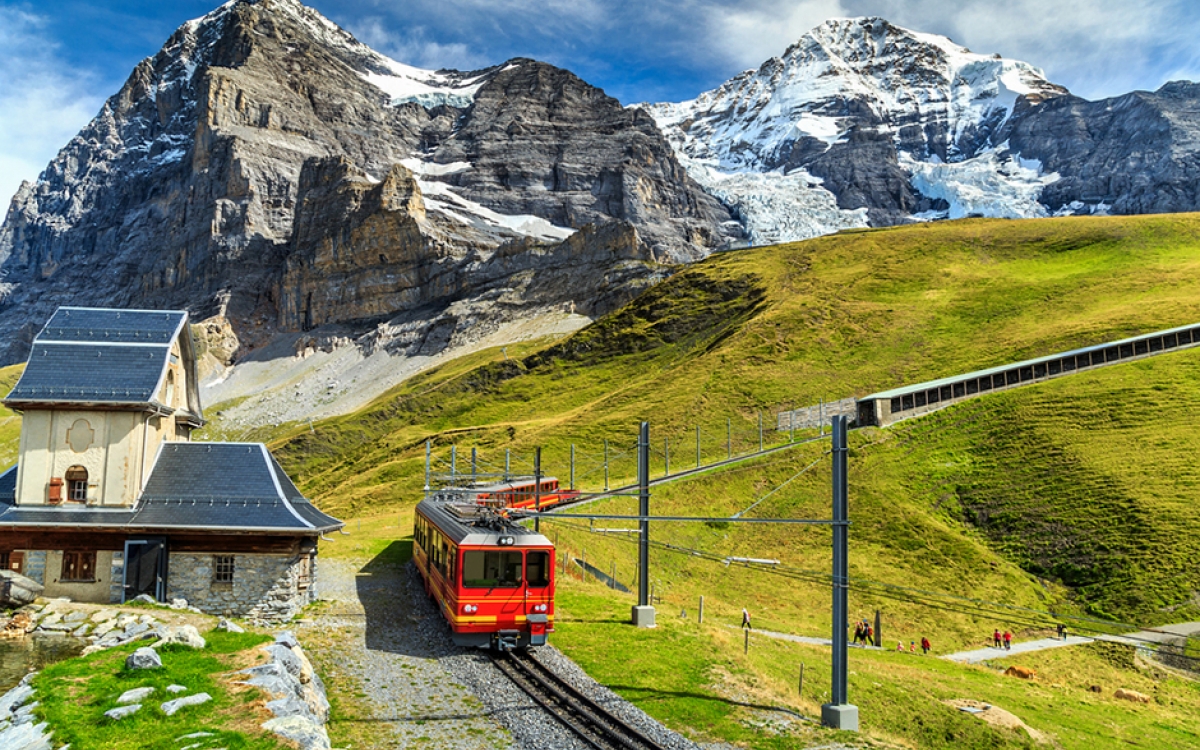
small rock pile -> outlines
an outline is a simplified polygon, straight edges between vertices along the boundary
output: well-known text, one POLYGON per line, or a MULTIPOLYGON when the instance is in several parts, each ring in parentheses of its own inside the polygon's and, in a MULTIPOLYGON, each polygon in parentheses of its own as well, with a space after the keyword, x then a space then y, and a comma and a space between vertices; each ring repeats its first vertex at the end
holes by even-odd
POLYGON ((271 644, 264 647, 271 658, 266 664, 244 670, 237 674, 250 675, 244 683, 260 688, 272 698, 265 706, 276 716, 262 725, 266 729, 286 739, 297 743, 302 750, 330 750, 331 745, 324 725, 328 718, 329 706, 324 685, 292 632, 284 632, 271 644))
MULTIPOLYGON (((132 670, 157 669, 163 666, 162 660, 155 648, 162 645, 177 644, 183 645, 196 649, 204 649, 206 642, 193 625, 161 628, 155 631, 160 638, 153 646, 139 648, 125 660, 126 668, 132 670)), ((128 690, 118 698, 118 707, 105 712, 105 716, 113 720, 119 720, 136 713, 143 707, 142 701, 154 694, 156 688, 148 686, 128 690)), ((185 706, 198 705, 213 700, 209 693, 199 693, 168 700, 160 705, 161 710, 169 717, 185 706)), ((181 685, 170 685, 166 689, 169 694, 187 693, 188 688, 181 685)))

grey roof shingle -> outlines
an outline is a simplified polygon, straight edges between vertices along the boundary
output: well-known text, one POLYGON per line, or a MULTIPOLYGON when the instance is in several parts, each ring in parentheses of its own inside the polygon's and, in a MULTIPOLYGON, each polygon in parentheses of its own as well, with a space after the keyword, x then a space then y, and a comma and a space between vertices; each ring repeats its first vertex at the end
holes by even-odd
POLYGON ((145 405, 153 402, 165 370, 172 343, 186 325, 187 313, 183 311, 145 311, 60 307, 34 340, 26 368, 17 384, 5 400, 19 406, 33 402, 59 403, 74 402, 132 405, 145 405))
POLYGON ((262 444, 164 442, 136 509, 102 509, 71 506, 15 506, 11 484, 15 482, 15 467, 0 477, 0 523, 29 526, 60 525, 139 529, 219 531, 223 530, 319 533, 342 527, 343 523, 317 509, 298 491, 262 444), (289 498, 283 487, 296 494, 289 498))

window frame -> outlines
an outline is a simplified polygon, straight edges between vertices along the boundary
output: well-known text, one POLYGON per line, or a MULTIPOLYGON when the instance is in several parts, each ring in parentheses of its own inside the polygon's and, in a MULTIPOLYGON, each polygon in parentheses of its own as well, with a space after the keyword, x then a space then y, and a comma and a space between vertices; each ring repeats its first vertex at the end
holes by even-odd
POLYGON ((214 554, 212 562, 212 583, 219 585, 232 585, 236 572, 236 555, 226 555, 214 554))
POLYGON ((96 583, 97 552, 93 551, 76 550, 63 550, 62 555, 62 563, 59 578, 59 583, 96 583), (90 577, 68 577, 69 571, 78 568, 79 576, 90 573, 90 577))
POLYGON ((80 465, 73 465, 66 470, 63 476, 65 486, 62 499, 68 502, 87 503, 87 492, 89 477, 87 468, 80 465))

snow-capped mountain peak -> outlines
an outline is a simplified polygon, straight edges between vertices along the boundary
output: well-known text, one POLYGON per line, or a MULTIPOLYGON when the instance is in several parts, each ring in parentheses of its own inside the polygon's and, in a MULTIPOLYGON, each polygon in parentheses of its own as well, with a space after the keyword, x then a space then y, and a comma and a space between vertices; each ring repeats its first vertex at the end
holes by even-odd
MULTIPOLYGON (((808 195, 827 207, 835 205, 841 213, 827 213, 826 231, 863 224, 862 207, 874 210, 873 223, 889 223, 938 205, 941 197, 924 201, 908 180, 912 175, 900 162, 953 164, 987 153, 1003 141, 1003 128, 1020 106, 1067 94, 1066 90, 1047 81, 1040 70, 1024 62, 974 53, 942 36, 907 30, 876 17, 830 19, 804 35, 783 53, 688 102, 647 106, 697 180, 740 210, 753 237, 761 242, 803 237, 780 230, 779 200, 797 201, 795 179, 780 183, 781 178, 803 170, 808 195), (872 143, 890 153, 887 164, 865 167, 879 172, 868 189, 886 192, 883 201, 843 195, 846 173, 866 166, 844 162, 863 159, 861 149, 846 148, 852 138, 872 143), (770 209, 755 213, 752 194, 771 193, 770 209), (736 194, 728 192, 733 184, 741 186, 736 194)), ((813 211, 807 198, 796 205, 796 211, 813 211)))

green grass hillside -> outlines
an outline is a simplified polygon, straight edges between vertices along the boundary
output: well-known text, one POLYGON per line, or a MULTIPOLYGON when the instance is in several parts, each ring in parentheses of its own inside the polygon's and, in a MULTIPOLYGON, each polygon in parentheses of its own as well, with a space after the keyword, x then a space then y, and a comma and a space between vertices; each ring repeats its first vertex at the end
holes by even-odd
MULTIPOLYGON (((411 380, 357 414, 296 429, 274 444, 289 471, 329 510, 349 516, 415 503, 420 491, 426 439, 444 456, 447 446, 477 447, 494 467, 507 447, 526 463, 532 447, 541 444, 549 471, 565 476, 568 444, 576 443, 591 468, 584 486, 596 488, 595 459, 604 438, 614 446, 614 474, 632 472, 630 448, 637 420, 650 418, 655 441, 673 439, 677 464, 694 461, 694 428, 700 426, 705 461, 724 454, 727 419, 746 448, 753 440, 758 411, 864 393, 1200 320, 1200 216, 1178 215, 1025 221, 975 220, 842 234, 801 243, 719 255, 681 271, 616 313, 556 344, 476 354, 411 380)), ((1139 425, 1161 417, 1185 372, 1166 376, 1162 398, 1125 398, 1131 390, 1076 398, 1091 405, 1082 413, 1048 404, 1020 405, 1104 375, 1078 376, 1054 385, 987 398, 953 411, 1009 409, 975 418, 982 427, 950 437, 929 427, 955 417, 943 415, 885 432, 878 467, 858 470, 862 489, 878 492, 877 560, 918 571, 933 559, 969 559, 987 565, 983 577, 1004 560, 1018 563, 1028 575, 1066 583, 1093 611, 1126 618, 1167 619, 1200 585, 1186 575, 1148 589, 1145 580, 1176 570, 1188 553, 1155 553, 1144 517, 1113 515, 1138 504, 1129 497, 1144 490, 1164 497, 1147 505, 1180 532, 1193 527, 1183 480, 1157 489, 1150 470, 1116 459, 1104 430, 1128 419, 1139 425), (1022 428, 1016 412, 1032 415, 1022 428)), ((749 482, 718 478, 703 485, 707 504, 733 509, 796 470, 788 464, 749 482)), ((1155 450, 1180 450, 1180 456, 1146 461, 1185 461, 1191 439, 1181 421, 1170 437, 1154 438, 1155 450)), ((775 513, 799 511, 777 503, 775 513)), ((1135 375, 1129 386, 1143 394, 1135 375)))
MULTIPOLYGON (((690 464, 697 425, 705 461, 724 456, 727 423, 739 451, 755 445, 758 411, 873 391, 1200 320, 1200 216, 1012 221, 971 221, 856 233, 720 256, 685 269, 617 313, 562 341, 476 354, 406 383, 357 414, 289 431, 274 444, 289 470, 327 509, 368 520, 322 548, 322 554, 364 559, 410 531, 412 505, 420 494, 425 442, 431 439, 441 461, 456 443, 462 471, 473 446, 493 468, 509 448, 525 472, 532 447, 543 445, 547 469, 563 476, 569 445, 578 445, 585 488, 596 489, 595 457, 603 439, 611 441, 614 485, 632 473, 631 445, 638 420, 651 420, 655 474, 664 470, 663 438, 671 439, 673 467, 690 464)), ((935 653, 981 647, 994 627, 1013 630, 1019 641, 1051 634, 1054 619, 1066 618, 1077 631, 1111 617, 1147 624, 1200 618, 1200 512, 1195 505, 1199 350, 1187 350, 993 394, 884 429, 863 429, 851 434, 851 618, 882 613, 885 643, 933 638, 935 653)), ((779 708, 814 717, 829 697, 829 649, 754 636, 747 654, 737 627, 742 606, 752 610, 756 628, 806 636, 830 634, 828 528, 654 523, 650 574, 661 625, 651 632, 627 626, 631 597, 582 578, 576 565, 560 581, 556 644, 597 678, 661 719, 699 739, 756 748, 782 748, 836 739, 779 708), (721 562, 733 556, 778 559, 768 570, 721 562), (807 669, 803 694, 796 694, 800 664, 807 669), (700 596, 705 598, 705 623, 695 621, 700 596)), ((849 696, 862 710, 863 739, 872 747, 1200 747, 1193 718, 1200 705, 1200 683, 1140 659, 1131 648, 1095 643, 969 666, 905 654, 852 651, 849 696), (949 704, 967 699, 1008 709, 1029 728, 989 725, 949 704), (1001 674, 1013 662, 1039 671, 1031 684, 1001 674), (1117 686, 1151 695, 1149 706, 1116 700, 1117 686)), ((829 515, 829 444, 818 441, 654 489, 653 510, 660 514, 724 516, 750 507, 761 517, 821 517, 829 515)), ((565 557, 585 560, 634 588, 633 536, 595 531, 632 526, 626 521, 546 520, 542 525, 565 557)), ((630 513, 633 500, 621 497, 588 506, 594 512, 630 513)))

